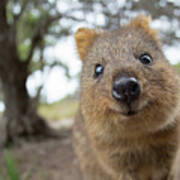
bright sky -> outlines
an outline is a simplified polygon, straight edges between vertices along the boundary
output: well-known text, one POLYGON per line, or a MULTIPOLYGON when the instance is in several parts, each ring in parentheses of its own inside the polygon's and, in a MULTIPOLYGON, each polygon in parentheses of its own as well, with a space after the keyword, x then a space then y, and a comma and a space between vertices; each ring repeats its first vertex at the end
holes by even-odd
MULTIPOLYGON (((79 82, 78 84, 77 78, 71 79, 73 80, 68 80, 65 75, 64 70, 58 67, 56 67, 51 70, 47 69, 46 68, 43 74, 39 71, 33 74, 34 75, 29 78, 27 85, 31 95, 33 95, 36 93, 36 89, 40 82, 44 82, 43 94, 45 94, 47 102, 51 103, 60 99, 69 94, 73 93, 78 87, 79 82)), ((70 70, 70 74, 75 77, 80 71, 81 67, 81 63, 77 55, 75 47, 73 38, 72 37, 68 37, 59 42, 55 47, 49 48, 46 52, 46 56, 48 56, 50 60, 53 59, 60 59, 63 63, 67 64, 70 70)))

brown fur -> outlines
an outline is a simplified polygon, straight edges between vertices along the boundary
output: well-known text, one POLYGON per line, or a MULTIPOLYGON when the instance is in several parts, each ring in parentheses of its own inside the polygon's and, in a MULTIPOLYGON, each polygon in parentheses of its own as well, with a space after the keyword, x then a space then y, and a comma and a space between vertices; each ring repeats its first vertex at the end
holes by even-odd
POLYGON ((178 77, 166 60, 157 37, 154 32, 149 26, 149 20, 144 16, 139 16, 121 29, 109 32, 97 33, 93 30, 81 29, 79 33, 83 34, 79 40, 78 31, 75 36, 78 52, 83 62, 83 66, 81 80, 81 94, 80 109, 77 115, 74 130, 74 146, 81 165, 85 180, 166 180, 168 176, 177 146, 176 140, 177 132, 177 126, 180 98, 179 81, 178 77), (139 113, 132 116, 126 116, 121 113, 127 112, 127 106, 114 100, 111 93, 113 78, 120 73, 125 73, 136 77, 139 81, 141 88, 141 94, 138 100, 133 103, 131 108, 139 113), (153 60, 152 65, 147 66, 140 63, 138 59, 139 55, 144 52, 148 52, 152 56, 153 60), (94 70, 96 64, 102 64, 104 67, 104 71, 101 77, 97 79, 93 78, 94 70))
MULTIPOLYGON (((180 124, 178 127, 178 134, 177 138, 178 144, 177 152, 175 156, 172 168, 170 174, 170 180, 180 180, 180 124)), ((178 119, 179 121, 180 119, 180 113, 178 119)))
POLYGON ((146 32, 146 33, 152 37, 156 42, 157 43, 159 43, 159 40, 157 34, 157 30, 155 30, 151 28, 149 28, 149 24, 151 19, 151 17, 147 17, 143 15, 138 16, 136 19, 135 19, 130 22, 129 26, 135 28, 143 28, 146 32))
POLYGON ((80 28, 75 34, 75 39, 77 47, 78 53, 81 59, 83 59, 86 54, 89 47, 95 38, 100 32, 97 32, 97 31, 86 28, 80 28))

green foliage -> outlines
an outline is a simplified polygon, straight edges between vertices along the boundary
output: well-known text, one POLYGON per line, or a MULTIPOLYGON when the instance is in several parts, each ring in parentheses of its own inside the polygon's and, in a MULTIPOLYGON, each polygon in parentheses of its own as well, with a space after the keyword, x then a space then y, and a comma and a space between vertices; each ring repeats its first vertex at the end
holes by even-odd
POLYGON ((21 20, 22 21, 18 21, 18 42, 21 43, 27 39, 28 38, 32 37, 33 30, 36 26, 37 24, 38 18, 30 12, 26 13, 25 14, 21 20))
POLYGON ((33 33, 34 33, 36 28, 39 24, 41 22, 43 22, 43 20, 41 16, 39 18, 39 14, 41 14, 41 12, 36 12, 36 16, 33 11, 35 11, 34 9, 31 9, 31 11, 26 12, 19 22, 18 20, 17 33, 18 51, 20 58, 22 61, 26 59, 30 48, 31 43, 28 43, 32 41, 33 33))
MULTIPOLYGON (((20 175, 17 169, 17 167, 16 163, 11 154, 8 150, 5 150, 4 153, 5 166, 8 177, 9 180, 20 180, 20 175)), ((5 177, 1 177, 1 178, 5 180, 5 177)))
POLYGON ((20 43, 18 46, 18 50, 20 57, 20 58, 22 61, 26 59, 27 58, 27 54, 28 54, 30 48, 28 44, 26 43, 20 43))

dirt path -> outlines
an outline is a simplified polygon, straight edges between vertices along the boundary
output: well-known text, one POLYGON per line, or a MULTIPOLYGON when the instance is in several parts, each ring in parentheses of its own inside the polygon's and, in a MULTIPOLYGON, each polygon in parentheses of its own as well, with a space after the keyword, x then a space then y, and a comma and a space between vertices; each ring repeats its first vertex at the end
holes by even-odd
MULTIPOLYGON (((12 153, 14 158, 16 159, 18 168, 20 171, 22 176, 22 180, 78 180, 82 180, 81 174, 79 170, 79 166, 72 149, 72 138, 71 131, 67 131, 69 132, 66 132, 67 136, 61 139, 52 140, 48 140, 44 142, 37 143, 31 143, 25 144, 20 148, 16 147, 11 150, 11 154, 12 153)), ((0 152, 0 169, 4 169, 3 159, 2 154, 2 152, 0 152)))

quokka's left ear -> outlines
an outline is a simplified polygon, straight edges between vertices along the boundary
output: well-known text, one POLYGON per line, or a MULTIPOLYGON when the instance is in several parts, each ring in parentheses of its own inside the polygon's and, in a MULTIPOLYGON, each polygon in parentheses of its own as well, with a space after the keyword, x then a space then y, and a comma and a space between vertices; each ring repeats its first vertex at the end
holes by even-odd
POLYGON ((128 25, 129 26, 135 28, 140 28, 153 38, 155 41, 159 43, 158 32, 155 30, 151 28, 149 24, 150 24, 151 18, 150 16, 140 15, 138 16, 134 19, 132 19, 128 25))

